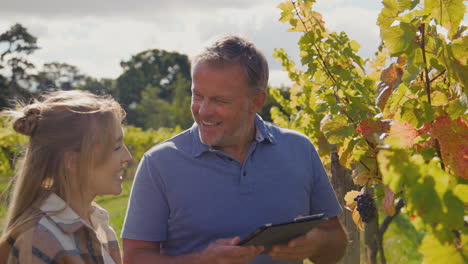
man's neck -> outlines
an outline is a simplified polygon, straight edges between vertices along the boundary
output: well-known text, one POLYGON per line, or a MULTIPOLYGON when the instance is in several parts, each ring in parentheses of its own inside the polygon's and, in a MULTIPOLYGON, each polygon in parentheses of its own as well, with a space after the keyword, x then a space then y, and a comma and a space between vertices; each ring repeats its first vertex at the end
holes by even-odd
POLYGON ((256 126, 254 125, 249 130, 243 141, 240 141, 240 143, 235 145, 216 148, 223 151, 227 153, 237 160, 242 164, 243 164, 246 158, 251 145, 255 137, 256 131, 256 126))

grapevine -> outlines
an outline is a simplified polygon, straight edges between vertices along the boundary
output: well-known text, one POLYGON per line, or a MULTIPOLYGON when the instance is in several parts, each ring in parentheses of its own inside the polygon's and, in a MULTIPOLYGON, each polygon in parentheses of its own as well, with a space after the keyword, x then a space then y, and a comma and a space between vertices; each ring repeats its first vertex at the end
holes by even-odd
MULTIPOLYGON (((336 151, 341 165, 351 170, 354 183, 362 187, 361 191, 351 190, 344 196, 347 206, 358 229, 376 233, 378 239, 372 241, 380 251, 381 262, 386 263, 382 245, 383 233, 394 218, 401 212, 409 217, 414 228, 425 234, 419 247, 424 263, 438 263, 442 257, 449 263, 461 263, 468 258, 466 224, 464 220, 468 189, 468 137, 467 54, 468 38, 464 32, 467 27, 460 25, 467 9, 462 0, 412 0, 384 0, 382 9, 377 19, 382 43, 376 56, 365 65, 365 61, 356 54, 360 45, 343 33, 329 32, 320 14, 312 9, 315 1, 293 0, 282 2, 278 7, 282 10, 280 21, 291 24, 290 30, 303 33, 298 43, 302 67, 297 67, 283 49, 277 49, 274 53, 293 82, 288 100, 272 88, 271 93, 280 104, 283 111, 273 108, 274 122, 300 131, 308 135, 315 145, 326 167, 330 166, 330 152, 336 151), (377 209, 384 213, 385 219, 378 221, 377 209), (381 223, 380 228, 370 228, 373 222, 381 223), (384 198, 374 199, 365 190, 384 198), (440 27, 447 31, 446 35, 440 34, 440 27)), ((375 263, 377 253, 368 253, 368 263, 375 263)))

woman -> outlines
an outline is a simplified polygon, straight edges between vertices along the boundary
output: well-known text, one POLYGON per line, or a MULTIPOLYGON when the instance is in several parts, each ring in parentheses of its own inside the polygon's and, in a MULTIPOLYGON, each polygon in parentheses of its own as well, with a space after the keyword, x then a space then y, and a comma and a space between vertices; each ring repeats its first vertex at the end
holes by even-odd
POLYGON ((29 137, 29 143, 24 156, 18 165, 18 170, 13 181, 13 187, 3 233, 0 243, 0 263, 59 263, 103 263, 108 264, 121 263, 120 251, 115 233, 109 225, 107 212, 92 202, 97 195, 111 194, 118 195, 122 190, 122 179, 121 174, 124 166, 131 160, 131 156, 123 142, 123 133, 121 122, 126 114, 117 102, 112 99, 81 91, 60 91, 47 94, 44 99, 8 112, 12 120, 14 130, 29 137))

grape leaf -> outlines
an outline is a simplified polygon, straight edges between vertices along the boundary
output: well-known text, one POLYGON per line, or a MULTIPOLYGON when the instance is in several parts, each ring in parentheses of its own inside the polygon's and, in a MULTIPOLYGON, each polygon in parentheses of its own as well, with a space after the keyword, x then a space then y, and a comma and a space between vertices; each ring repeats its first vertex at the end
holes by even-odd
POLYGON ((379 169, 381 171, 383 183, 389 186, 393 192, 398 192, 402 190, 404 186, 410 187, 416 184, 420 176, 420 172, 418 164, 414 162, 421 159, 421 163, 425 162, 421 156, 417 156, 410 157, 408 150, 404 149, 390 149, 388 150, 383 150, 379 151, 377 157, 379 169))
POLYGON ((462 251, 457 249, 454 244, 448 243, 441 243, 435 236, 431 234, 427 234, 424 238, 419 249, 419 250, 424 256, 424 263, 431 264, 438 264, 442 261, 445 263, 466 263, 464 259, 462 251))
POLYGON ((459 25, 463 18, 466 11, 466 7, 462 0, 425 0, 425 4, 424 9, 429 16, 435 18, 437 21, 439 23, 448 30, 448 34, 449 38, 453 40, 453 37, 457 31, 459 25))
POLYGON ((411 47, 412 42, 416 37, 415 33, 408 24, 401 22, 399 26, 393 26, 386 28, 381 29, 381 37, 384 42, 385 40, 385 45, 389 50, 392 54, 397 54, 405 51, 411 47))
POLYGON ((372 142, 376 142, 375 138, 379 138, 382 133, 388 132, 388 131, 390 127, 391 120, 374 120, 367 118, 362 120, 361 120, 356 127, 356 131, 364 136, 364 138, 372 142))
POLYGON ((418 130, 415 127, 408 123, 401 123, 397 121, 393 121, 391 126, 390 128, 389 137, 384 141, 387 143, 395 147, 409 147, 413 146, 414 139, 420 134, 418 130))
POLYGON ((458 198, 462 200, 463 203, 467 204, 468 202, 468 185, 466 184, 458 184, 458 185, 454 187, 454 193, 458 198))
POLYGON ((360 231, 364 231, 364 228, 360 214, 357 210, 357 206, 352 212, 352 217, 353 221, 356 225, 360 231))
POLYGON ((440 91, 434 91, 431 95, 432 101, 432 105, 435 106, 444 106, 448 104, 449 103, 448 98, 446 94, 440 91))
POLYGON ((335 144, 342 143, 346 138, 351 137, 354 133, 354 127, 348 123, 344 116, 337 116, 336 118, 327 120, 323 122, 322 131, 325 135, 327 138, 329 143, 331 144, 335 144))
POLYGON ((408 204, 407 208, 412 212, 416 212, 416 214, 422 216, 422 220, 426 225, 431 226, 438 222, 442 220, 442 215, 441 213, 443 209, 441 199, 438 194, 435 190, 435 181, 433 177, 423 177, 423 181, 418 183, 412 187, 407 200, 408 204))
POLYGON ((389 216, 394 216, 396 212, 394 201, 395 193, 386 185, 385 184, 384 191, 385 195, 384 198, 381 203, 381 207, 384 212, 389 216))
POLYGON ((346 202, 345 207, 347 209, 351 211, 353 211, 357 205, 357 202, 353 199, 358 196, 361 193, 358 191, 352 190, 348 192, 347 192, 344 198, 345 202, 346 202))
POLYGON ((456 175, 465 179, 468 179, 468 133, 467 120, 463 117, 459 117, 455 123, 447 116, 441 116, 435 119, 431 132, 439 142, 443 161, 454 173, 456 175))

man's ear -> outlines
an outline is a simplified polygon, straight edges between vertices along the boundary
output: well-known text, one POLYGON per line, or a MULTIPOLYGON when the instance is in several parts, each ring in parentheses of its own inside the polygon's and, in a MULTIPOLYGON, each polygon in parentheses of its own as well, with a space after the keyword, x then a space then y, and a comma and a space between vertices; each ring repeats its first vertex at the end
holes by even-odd
POLYGON ((254 107, 255 113, 258 113, 264 105, 266 101, 266 92, 264 91, 260 91, 255 95, 253 103, 254 103, 254 107))
POLYGON ((66 170, 71 173, 76 173, 78 169, 78 160, 79 156, 78 152, 66 152, 64 157, 65 167, 66 170))

